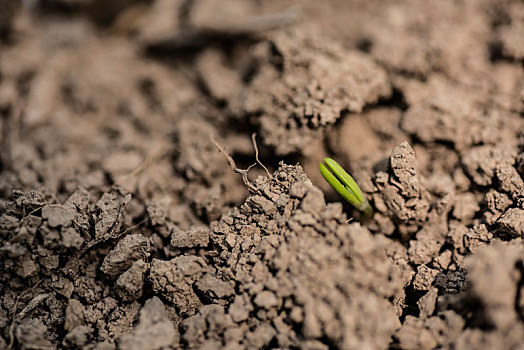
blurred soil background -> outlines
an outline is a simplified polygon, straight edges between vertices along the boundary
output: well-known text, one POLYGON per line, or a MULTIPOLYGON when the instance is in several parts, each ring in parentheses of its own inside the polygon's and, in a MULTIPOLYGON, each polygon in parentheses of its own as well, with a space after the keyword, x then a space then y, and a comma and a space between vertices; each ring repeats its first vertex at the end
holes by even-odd
POLYGON ((434 349, 521 349, 524 345, 524 2, 515 0, 373 1, 179 0, 0 0, 0 349, 434 349), (335 158, 352 173, 376 210, 372 219, 360 225, 358 215, 321 179, 317 164, 326 155, 335 158), (255 144, 260 164, 242 172, 255 162, 255 144), (238 168, 235 172, 224 153, 228 153, 238 168))

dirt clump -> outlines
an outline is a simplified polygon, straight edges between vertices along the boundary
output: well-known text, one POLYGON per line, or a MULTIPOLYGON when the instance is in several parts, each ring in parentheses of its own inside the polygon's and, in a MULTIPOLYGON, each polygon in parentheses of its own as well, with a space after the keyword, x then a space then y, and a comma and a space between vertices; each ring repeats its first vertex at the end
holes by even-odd
POLYGON ((146 301, 142 309, 141 309, 138 323, 129 334, 123 336, 118 340, 119 347, 126 349, 157 349, 170 346, 176 346, 179 336, 174 324, 169 318, 162 302, 158 297, 154 297, 146 301))
POLYGON ((146 259, 149 255, 149 242, 146 238, 139 234, 128 235, 118 242, 114 249, 107 254, 100 268, 100 270, 109 276, 114 276, 119 275, 133 265, 133 263, 139 259, 146 259))
POLYGON ((325 205, 322 193, 313 186, 299 167, 283 165, 269 178, 259 177, 254 183, 254 188, 244 204, 213 224, 212 239, 218 253, 214 261, 219 278, 234 284, 236 292, 230 295, 224 307, 207 308, 182 322, 182 340, 190 347, 201 347, 235 343, 242 348, 271 346, 286 347, 301 345, 324 348, 332 345, 342 348, 368 347, 379 348, 386 346, 398 322, 393 306, 386 299, 396 297, 402 287, 399 270, 386 258, 384 247, 391 243, 385 238, 375 237, 358 224, 348 224, 339 204, 325 205), (366 319, 351 317, 356 309, 366 310, 366 319), (211 323, 202 330, 204 319, 211 323), (298 337, 304 337, 304 342, 297 342, 298 337))
POLYGON ((266 143, 274 147, 277 153, 283 155, 299 151, 320 135, 324 127, 335 122, 345 112, 361 112, 366 105, 375 102, 381 97, 386 97, 392 92, 384 70, 363 54, 354 52, 348 53, 335 44, 328 45, 322 41, 314 28, 302 28, 274 33, 254 48, 258 63, 256 74, 231 102, 232 107, 236 114, 256 115, 261 128, 260 132, 266 143), (333 65, 340 67, 335 71, 329 69, 333 65))

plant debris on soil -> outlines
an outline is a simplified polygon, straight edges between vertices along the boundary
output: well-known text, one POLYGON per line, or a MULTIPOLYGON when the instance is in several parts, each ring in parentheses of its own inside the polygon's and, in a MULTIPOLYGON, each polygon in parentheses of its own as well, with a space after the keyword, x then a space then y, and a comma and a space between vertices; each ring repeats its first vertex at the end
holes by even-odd
POLYGON ((92 0, 0 1, 0 349, 352 349, 519 349, 524 347, 524 7, 523 1, 449 0, 428 3, 416 1, 306 1, 196 0, 106 1, 92 0), (318 162, 329 155, 350 171, 375 210, 372 218, 359 224, 359 213, 345 205, 318 173, 318 162))

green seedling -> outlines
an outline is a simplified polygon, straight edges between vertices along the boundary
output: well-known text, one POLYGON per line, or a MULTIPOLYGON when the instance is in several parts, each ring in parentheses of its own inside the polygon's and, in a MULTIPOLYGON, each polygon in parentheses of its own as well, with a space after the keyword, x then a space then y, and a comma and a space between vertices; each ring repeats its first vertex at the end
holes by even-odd
POLYGON ((334 160, 330 158, 324 158, 325 164, 319 163, 320 172, 333 189, 341 195, 352 205, 364 213, 363 219, 366 220, 372 216, 373 210, 367 199, 364 196, 358 185, 350 175, 334 160))

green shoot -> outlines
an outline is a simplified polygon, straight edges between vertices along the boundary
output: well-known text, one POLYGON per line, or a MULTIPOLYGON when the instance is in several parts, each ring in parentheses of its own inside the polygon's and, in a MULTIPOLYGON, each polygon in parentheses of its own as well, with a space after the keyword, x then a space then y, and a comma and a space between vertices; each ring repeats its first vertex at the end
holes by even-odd
POLYGON ((339 193, 345 199, 356 208, 364 213, 364 221, 372 216, 373 210, 371 206, 354 180, 336 161, 330 158, 324 158, 325 165, 321 162, 319 164, 320 172, 333 189, 339 193))

